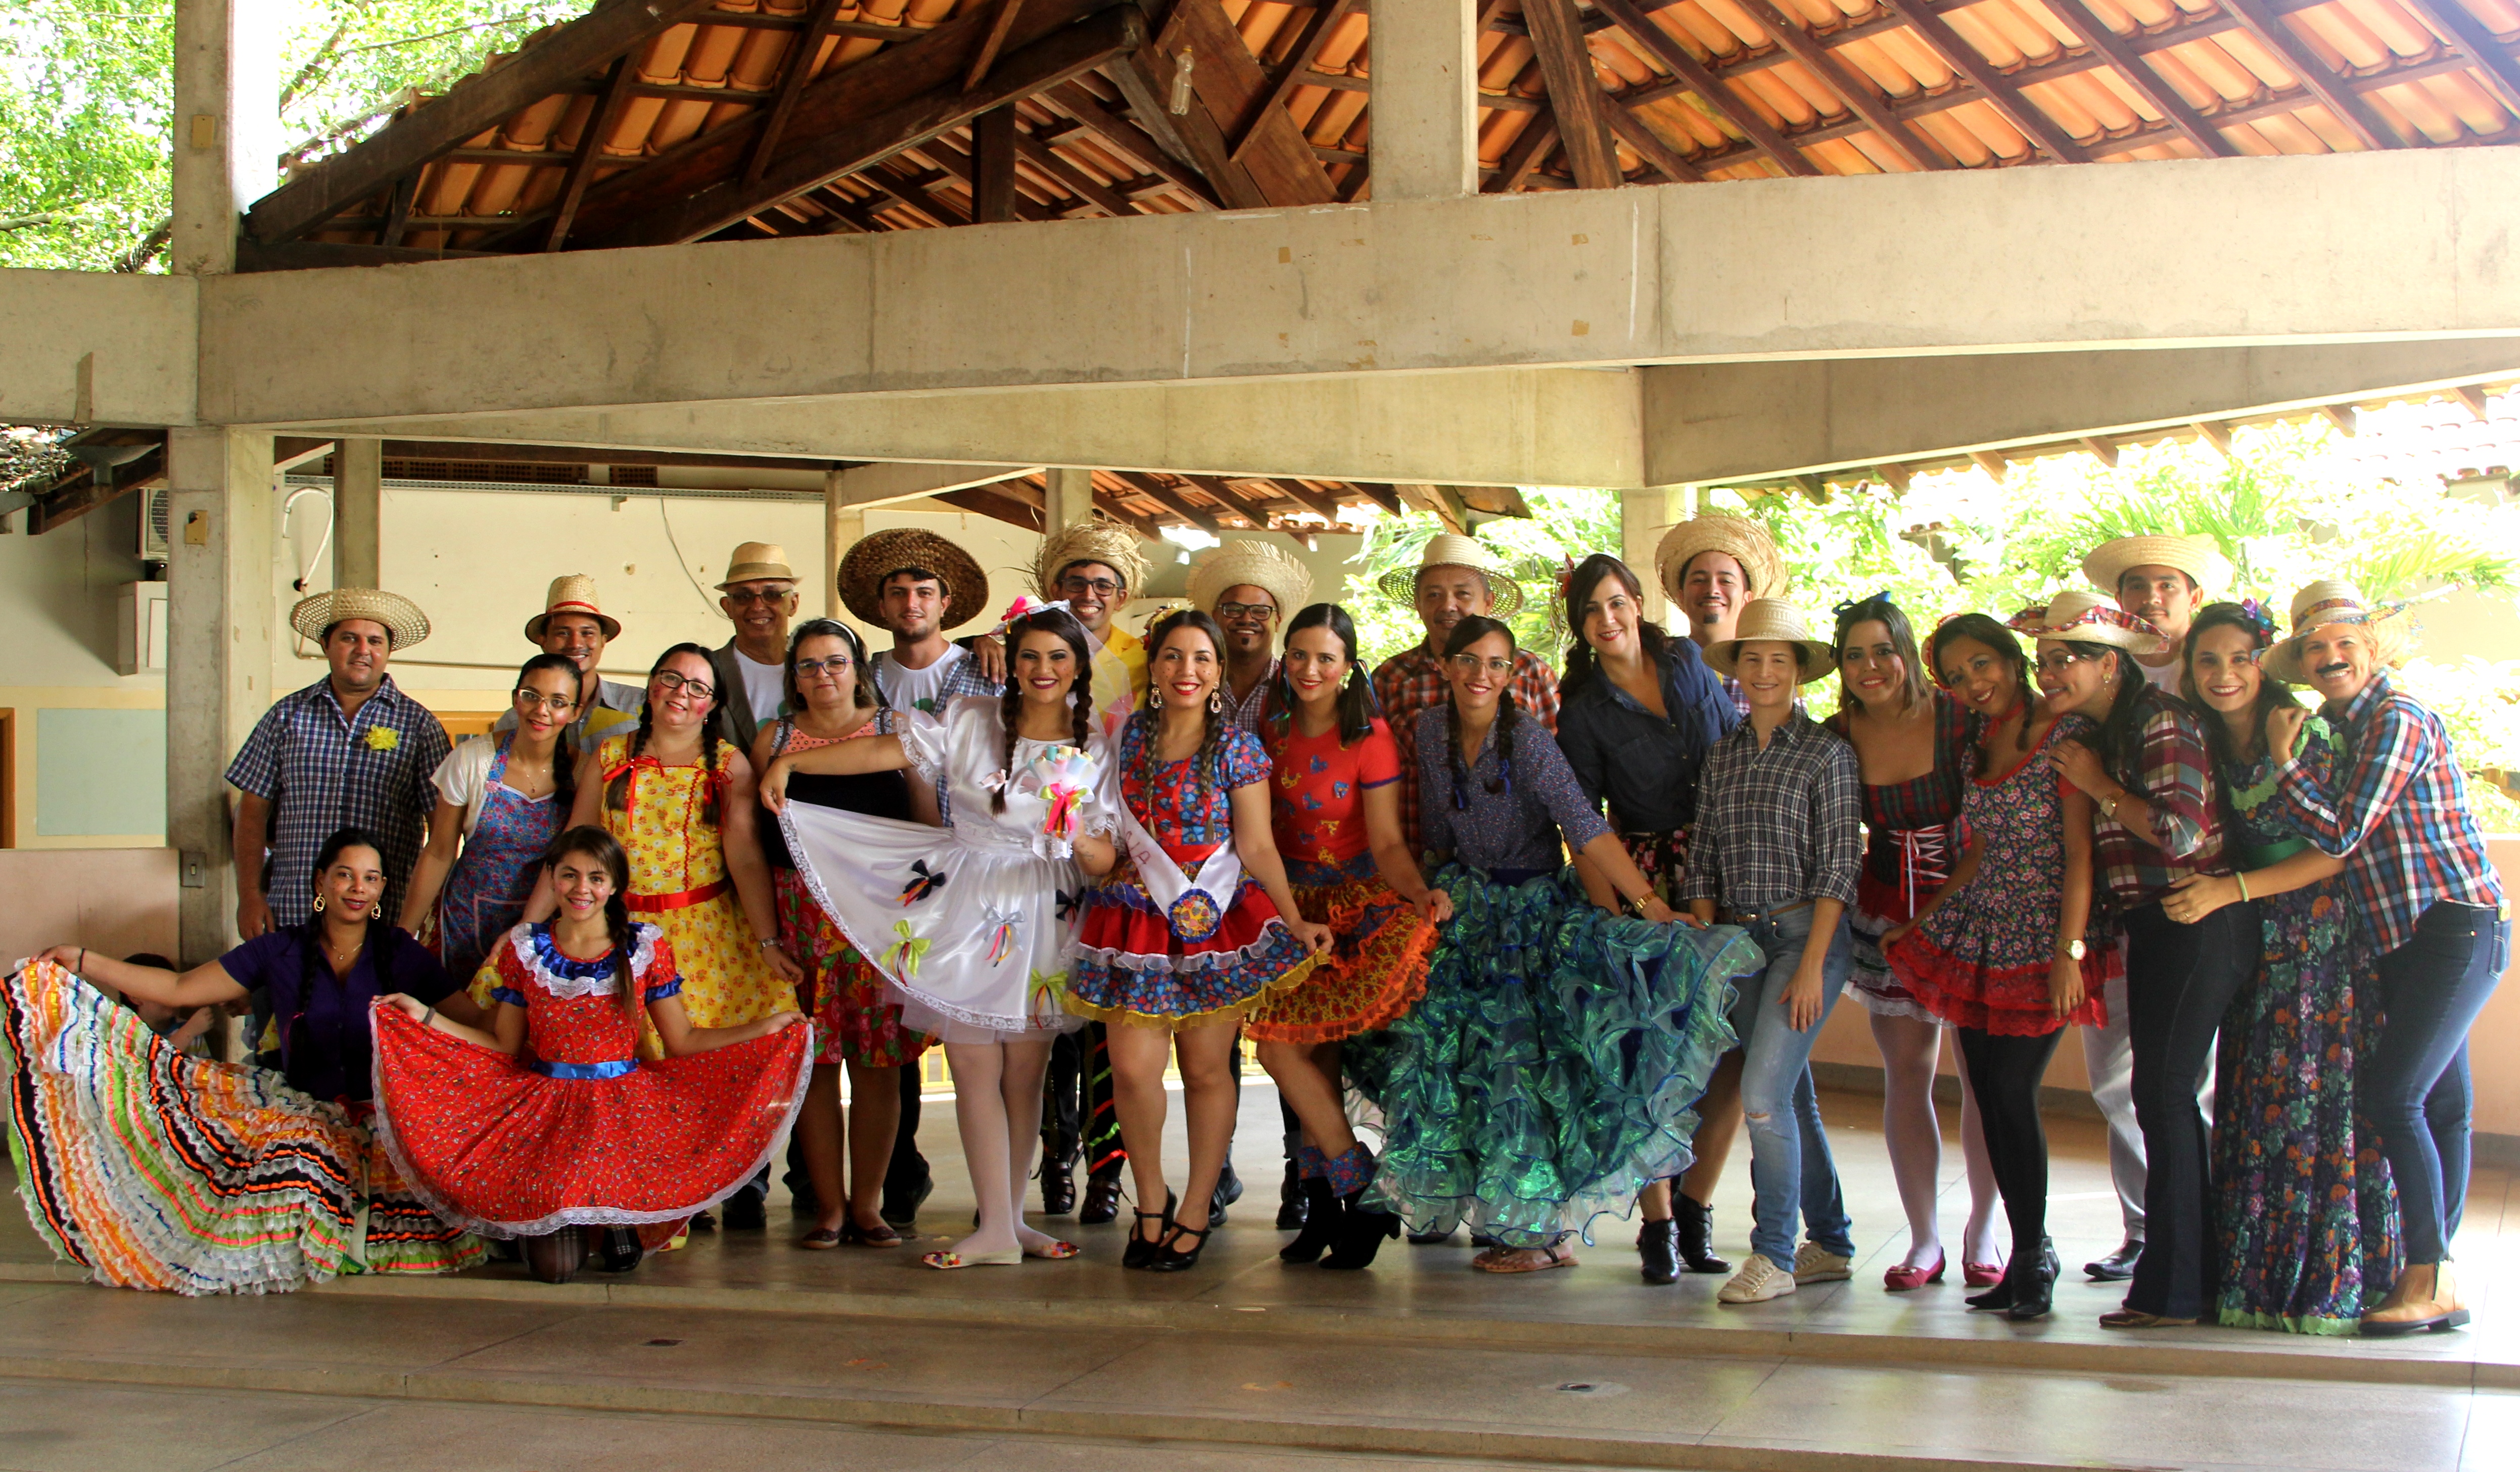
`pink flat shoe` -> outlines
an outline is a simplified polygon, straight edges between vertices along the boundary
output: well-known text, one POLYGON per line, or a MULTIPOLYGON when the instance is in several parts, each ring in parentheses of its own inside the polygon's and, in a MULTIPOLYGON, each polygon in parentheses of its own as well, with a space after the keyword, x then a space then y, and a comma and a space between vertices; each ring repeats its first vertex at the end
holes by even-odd
POLYGON ((1885 1290, 1895 1293, 1912 1291, 1924 1285, 1943 1281, 1947 1266, 1947 1254, 1938 1252, 1937 1258, 1929 1268, 1902 1265, 1889 1268, 1885 1273, 1885 1290))
POLYGON ((1971 1287, 1991 1287, 2002 1281, 2005 1271, 2004 1264, 1968 1263, 1964 1262, 1963 1276, 1965 1285, 1971 1287))

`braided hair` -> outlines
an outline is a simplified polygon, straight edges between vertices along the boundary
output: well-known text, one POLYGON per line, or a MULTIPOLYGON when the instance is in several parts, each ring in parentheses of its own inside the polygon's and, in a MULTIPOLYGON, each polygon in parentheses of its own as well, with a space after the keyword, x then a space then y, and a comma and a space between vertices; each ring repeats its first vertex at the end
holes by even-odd
MULTIPOLYGON (((1514 733, 1520 718, 1517 697, 1508 680, 1495 719, 1497 774, 1483 785, 1492 794, 1509 791, 1514 733)), ((1511 628, 1493 618, 1474 615, 1462 618, 1446 641, 1443 654, 1448 661, 1490 636, 1503 636, 1509 653, 1519 649, 1511 628)), ((1465 790, 1473 771, 1462 745, 1460 704, 1448 688, 1446 704, 1450 765, 1455 775, 1454 791, 1456 809, 1466 808, 1465 790)))
MULTIPOLYGON (((643 702, 637 728, 628 748, 623 770, 607 784, 605 806, 611 811, 626 812, 631 776, 628 768, 641 757, 652 732, 653 699, 643 702)), ((723 699, 714 694, 701 724, 699 736, 700 764, 712 779, 717 776, 718 748, 722 741, 723 699)), ((673 645, 660 653, 652 667, 649 679, 651 686, 672 658, 689 653, 709 663, 709 650, 697 644, 686 642, 673 645)), ((720 820, 719 783, 712 780, 703 783, 702 818, 714 826, 720 820)))
MULTIPOLYGON (((1221 628, 1209 614, 1194 608, 1184 608, 1162 617, 1150 628, 1146 642, 1150 669, 1166 644, 1185 628, 1207 640, 1218 660, 1220 691, 1223 679, 1222 654, 1225 644, 1221 628)), ((1219 698, 1207 701, 1201 744, 1192 755, 1193 779, 1213 786, 1218 780, 1226 723, 1219 698)), ((1139 775, 1142 782, 1152 783, 1155 761, 1159 690, 1150 676, 1147 702, 1131 719, 1140 729, 1139 775)))
POLYGON ((553 870, 562 860, 573 856, 593 860, 610 875, 613 887, 607 901, 605 914, 623 1014, 635 1027, 644 1008, 644 998, 631 962, 635 933, 626 901, 630 886, 628 860, 622 845, 601 826, 583 825, 564 829, 552 840, 539 861, 545 871, 553 870))
MULTIPOLYGON (((1336 698, 1336 729, 1342 748, 1370 736, 1376 708, 1369 678, 1359 657, 1357 634, 1351 615, 1338 603, 1317 602, 1300 609, 1284 628, 1288 648, 1295 634, 1315 627, 1328 628, 1340 643, 1350 669, 1336 698)), ((1290 730, 1296 699, 1282 660, 1275 684, 1272 721, 1290 730)))
POLYGON ((1598 671, 1595 651, 1584 634, 1586 606, 1602 581, 1614 580, 1623 587, 1637 606, 1637 625, 1642 650, 1649 664, 1658 670, 1668 646, 1668 635, 1659 625, 1642 617, 1644 605, 1640 579, 1620 558, 1606 554, 1595 554, 1575 565, 1564 584, 1563 618, 1572 637, 1559 686, 1561 697, 1571 700, 1598 671))
POLYGON ((2031 682, 2029 660, 2022 650, 2018 637, 2009 628, 1986 613, 1972 611, 1947 617, 1933 632, 1927 642, 1927 662, 1936 683, 1947 686, 1941 655, 1949 643, 1963 639, 1978 643, 2012 666, 2023 719, 2016 733, 2017 749, 2027 753, 2037 697, 2031 682))
POLYGON ((1023 693, 1014 666, 1024 636, 1038 631, 1059 636, 1073 655, 1077 674, 1069 692, 1072 742, 1080 751, 1087 748, 1093 728, 1091 637, 1080 622, 1065 608, 1048 608, 1010 622, 1003 631, 1009 667, 999 704, 1003 742, 1000 783, 990 797, 992 814, 1005 812, 1007 790, 1012 784, 1018 724, 1023 693))

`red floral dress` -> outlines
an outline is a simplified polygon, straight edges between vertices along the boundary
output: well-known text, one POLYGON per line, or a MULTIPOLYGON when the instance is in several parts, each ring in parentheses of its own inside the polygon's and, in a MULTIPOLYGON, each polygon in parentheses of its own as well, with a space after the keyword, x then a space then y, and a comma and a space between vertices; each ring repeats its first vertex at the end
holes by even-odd
MULTIPOLYGON (((801 1027, 703 1053, 650 1062, 637 1058, 638 1026, 621 1007, 613 955, 581 959, 561 952, 546 923, 518 925, 493 951, 497 1001, 526 1012, 526 1046, 514 1057, 433 1029, 381 1004, 374 1014, 378 1135, 420 1197, 443 1218, 494 1238, 536 1236, 568 1225, 636 1227, 652 1245, 670 1238, 683 1220, 732 1194, 766 1162, 802 1098, 811 1030, 801 1027)), ((658 926, 636 923, 629 968, 648 1003, 680 994, 672 949, 658 926)))

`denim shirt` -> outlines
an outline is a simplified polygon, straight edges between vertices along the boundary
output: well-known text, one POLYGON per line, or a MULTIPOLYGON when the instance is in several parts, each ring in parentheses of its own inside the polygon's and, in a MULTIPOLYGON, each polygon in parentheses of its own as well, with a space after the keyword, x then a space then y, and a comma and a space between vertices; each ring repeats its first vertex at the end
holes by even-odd
POLYGON ((1598 807, 1606 802, 1622 831, 1665 833, 1687 829, 1695 819, 1699 773, 1708 752, 1738 720, 1732 703, 1691 641, 1684 638, 1669 641, 1659 660, 1664 717, 1657 717, 1596 665, 1588 679, 1564 702, 1559 717, 1557 742, 1590 802, 1598 807))

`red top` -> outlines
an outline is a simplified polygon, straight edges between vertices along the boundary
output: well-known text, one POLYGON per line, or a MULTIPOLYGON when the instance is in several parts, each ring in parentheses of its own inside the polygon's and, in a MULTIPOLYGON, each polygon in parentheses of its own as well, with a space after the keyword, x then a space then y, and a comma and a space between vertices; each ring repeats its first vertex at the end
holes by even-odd
POLYGON ((1371 846, 1364 811, 1364 789, 1397 781, 1402 774, 1398 749, 1383 719, 1375 718, 1367 736, 1350 746, 1342 746, 1335 727, 1318 736, 1295 736, 1290 725, 1273 723, 1265 738, 1273 763, 1273 828, 1281 853, 1289 860, 1341 866, 1366 854, 1371 846))
MULTIPOLYGON (((613 955, 582 959, 561 952, 546 922, 520 927, 492 954, 500 978, 493 999, 523 1008, 527 1014, 529 1065, 547 1073, 553 1065, 579 1067, 620 1064, 635 1057, 640 1037, 639 1017, 625 1012, 618 996, 613 955)), ((639 922, 633 926, 631 969, 647 1004, 679 994, 681 986, 669 943, 659 927, 639 922)))

